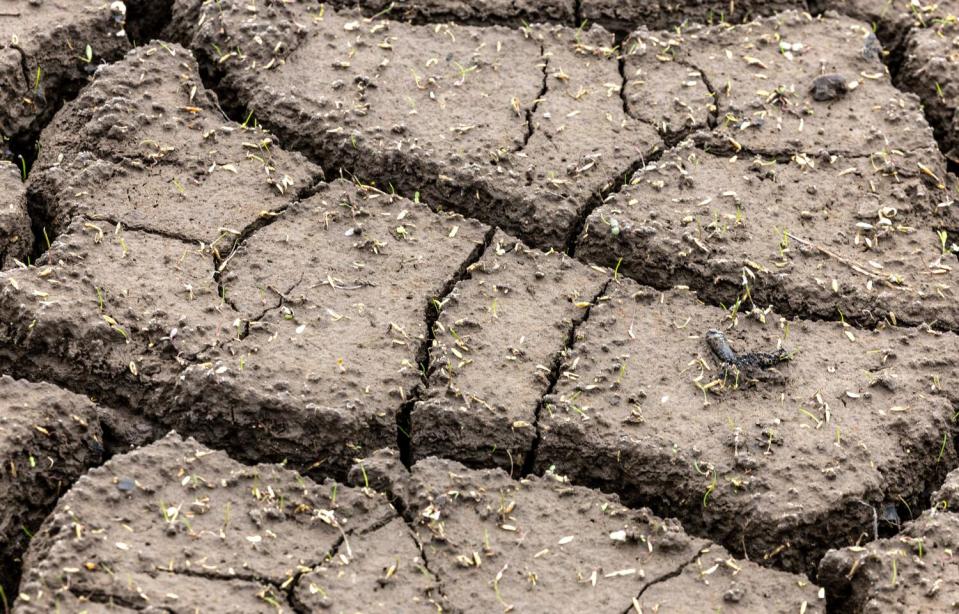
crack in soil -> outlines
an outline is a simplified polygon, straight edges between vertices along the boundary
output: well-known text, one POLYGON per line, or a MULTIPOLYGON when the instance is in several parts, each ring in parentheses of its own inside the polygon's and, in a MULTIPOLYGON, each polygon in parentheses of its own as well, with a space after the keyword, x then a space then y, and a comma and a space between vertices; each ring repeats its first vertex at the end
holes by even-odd
POLYGON ((693 557, 687 561, 681 564, 678 568, 663 575, 649 582, 642 587, 630 605, 624 610, 622 614, 637 614, 642 612, 638 605, 639 599, 648 589, 657 584, 662 583, 679 576, 689 566, 698 560, 702 553, 702 550, 697 550, 693 557))
MULTIPOLYGON (((262 321, 268 314, 280 309, 290 303, 296 303, 288 295, 301 285, 305 274, 301 272, 299 278, 287 289, 283 292, 271 286, 266 287, 267 290, 275 294, 278 300, 276 304, 265 308, 255 316, 243 322, 243 329, 238 336, 238 340, 242 341, 249 336, 252 326, 262 321)), ((238 313, 242 313, 236 306, 230 303, 231 307, 238 313)))
POLYGON ((714 130, 718 125, 720 98, 719 91, 714 88, 710 80, 707 76, 705 71, 701 69, 696 65, 688 62, 680 62, 680 64, 699 73, 700 78, 713 100, 713 104, 709 112, 707 119, 707 124, 710 130, 714 130))
POLYGON ((614 48, 619 50, 617 61, 619 74, 621 79, 621 85, 619 89, 619 96, 622 102, 622 109, 625 116, 655 130, 668 147, 672 147, 688 135, 688 130, 671 136, 663 127, 648 119, 636 115, 631 111, 626 90, 629 80, 626 71, 626 54, 623 46, 628 39, 629 33, 616 31, 614 35, 614 48))
MULTIPOLYGON (((288 580, 281 582, 254 574, 220 574, 213 570, 197 570, 190 568, 171 569, 155 567, 156 572, 177 576, 185 576, 220 582, 228 582, 234 580, 239 580, 263 586, 264 590, 257 594, 257 597, 266 603, 275 607, 279 610, 279 604, 278 597, 283 596, 294 611, 300 614, 307 614, 302 610, 297 608, 293 602, 292 585, 288 580), (272 592, 279 593, 275 596, 268 594, 272 592), (288 584, 288 588, 283 587, 288 584)), ((299 577, 299 572, 297 575, 291 577, 299 577)))
POLYGON ((144 44, 155 39, 159 39, 172 20, 172 10, 175 0, 150 0, 146 2, 136 2, 128 3, 125 26, 126 36, 132 47, 144 44))
POLYGON ((137 232, 193 245, 202 245, 203 242, 197 238, 188 236, 181 233, 128 223, 108 216, 95 216, 79 213, 72 218, 71 222, 81 219, 85 219, 91 222, 96 222, 108 224, 125 231, 137 232))
POLYGON ((408 469, 413 465, 412 446, 412 421, 411 417, 413 406, 421 399, 422 395, 429 387, 428 375, 432 364, 431 349, 435 341, 435 326, 441 314, 443 306, 458 283, 471 278, 471 267, 483 257, 491 244, 497 228, 492 226, 485 235, 482 244, 478 245, 463 263, 455 274, 444 286, 438 297, 430 299, 425 309, 426 337, 417 351, 417 363, 420 368, 421 383, 411 392, 410 398, 405 401, 396 414, 397 442, 402 464, 408 469))
POLYGON ((546 49, 544 44, 541 44, 540 49, 543 62, 542 68, 543 78, 541 88, 531 107, 526 110, 526 118, 527 128, 522 145, 518 146, 513 152, 515 154, 521 153, 526 147, 535 132, 535 125, 534 118, 540 104, 543 101, 549 90, 549 77, 548 73, 549 59, 546 55, 546 49))
MULTIPOLYGON (((719 136, 712 130, 690 135, 695 146, 705 152, 718 157, 739 156, 760 157, 768 161, 775 161, 781 164, 788 164, 798 155, 803 155, 808 153, 798 149, 794 150, 790 149, 777 150, 757 149, 746 147, 734 141, 709 143, 696 136, 701 135, 708 135, 719 136)), ((837 157, 849 160, 867 160, 874 159, 876 153, 870 154, 856 151, 836 150, 820 150, 815 156, 837 157)))
POLYGON ((138 611, 143 611, 149 608, 151 612, 156 611, 171 614, 176 614, 174 610, 164 607, 148 604, 138 603, 113 594, 98 590, 85 591, 77 587, 72 586, 67 590, 79 599, 108 606, 113 605, 117 605, 123 608, 138 611))
POLYGON ((53 220, 50 214, 50 205, 46 198, 45 192, 38 190, 31 184, 27 184, 25 194, 27 213, 30 219, 31 231, 33 238, 33 242, 30 254, 27 255, 27 265, 37 264, 50 248, 55 240, 57 235, 51 237, 47 229, 53 229, 53 220))
POLYGON ((282 592, 281 584, 285 583, 275 579, 265 577, 252 573, 240 573, 228 574, 209 569, 195 569, 191 567, 177 568, 172 569, 161 567, 155 567, 154 570, 161 573, 191 577, 215 581, 228 582, 234 580, 239 580, 264 585, 282 592))
MULTIPOLYGON (((227 295, 227 289, 223 279, 223 273, 229 263, 245 242, 260 230, 278 221, 286 212, 291 207, 313 196, 323 184, 323 179, 318 179, 312 184, 299 190, 294 197, 293 201, 259 216, 256 220, 250 223, 238 233, 230 246, 228 255, 223 256, 219 249, 211 245, 213 257, 213 279, 216 284, 218 296, 237 313, 242 313, 227 295)), ((258 321, 270 311, 282 307, 284 296, 297 287, 302 280, 302 273, 300 279, 283 293, 273 288, 267 288, 280 296, 281 302, 274 307, 265 309, 258 317, 254 318, 246 323, 258 321)), ((228 233, 223 233, 220 238, 226 237, 228 233)))
MULTIPOLYGON (((431 568, 429 558, 426 553, 426 549, 418 537, 416 530, 416 520, 408 503, 405 499, 390 488, 388 484, 385 484, 381 493, 385 494, 397 511, 398 515, 405 523, 410 536, 416 544, 424 563, 424 568, 436 581, 437 591, 445 602, 447 597, 443 588, 445 581, 443 577, 431 568)), ((404 463, 404 468, 407 473, 411 475, 411 468, 404 463)))
POLYGON ((626 71, 626 55, 623 46, 626 41, 627 36, 621 33, 614 34, 614 48, 619 50, 617 59, 618 69, 621 79, 621 85, 619 93, 622 103, 622 107, 624 114, 628 117, 632 117, 637 120, 630 111, 629 106, 626 89, 628 82, 626 71))
POLYGON ((306 614, 310 612, 309 608, 296 599, 296 589, 304 576, 315 568, 321 566, 324 562, 333 560, 337 555, 341 547, 345 544, 350 553, 349 538, 353 536, 364 536, 381 529, 400 516, 396 515, 388 515, 367 527, 357 530, 353 529, 342 532, 340 536, 324 557, 315 563, 301 566, 291 581, 284 582, 285 588, 280 588, 286 592, 288 603, 294 611, 306 614))
POLYGON ((324 562, 331 560, 338 554, 339 550, 347 540, 347 535, 353 535, 353 530, 342 534, 326 554, 323 559, 314 564, 307 565, 296 573, 285 592, 287 601, 294 612, 305 613, 310 610, 296 599, 296 589, 302 579, 302 577, 324 562))
POLYGON ((425 548, 419 539, 414 529, 414 524, 411 519, 402 516, 407 525, 407 530, 419 549, 423 562, 425 570, 435 579, 436 583, 437 591, 444 602, 448 600, 444 587, 445 581, 443 577, 431 568, 430 561, 425 548))
POLYGON ((596 296, 592 297, 589 305, 581 317, 573 321, 563 348, 554 355, 550 369, 547 386, 535 408, 533 425, 535 434, 529 450, 524 459, 524 463, 521 469, 520 479, 525 478, 533 474, 542 436, 540 422, 541 413, 546 404, 546 398, 552 394, 562 374, 562 365, 565 355, 576 345, 576 334, 579 328, 588 321, 593 308, 605 294, 613 279, 609 279, 604 284, 596 296))
POLYGON ((639 160, 634 160, 630 167, 606 187, 589 199, 582 208, 565 241, 563 251, 568 255, 575 258, 577 240, 582 233, 589 217, 594 211, 605 203, 608 198, 620 192, 628 186, 633 176, 648 164, 659 160, 666 150, 657 144, 654 150, 646 155, 640 154, 639 160))

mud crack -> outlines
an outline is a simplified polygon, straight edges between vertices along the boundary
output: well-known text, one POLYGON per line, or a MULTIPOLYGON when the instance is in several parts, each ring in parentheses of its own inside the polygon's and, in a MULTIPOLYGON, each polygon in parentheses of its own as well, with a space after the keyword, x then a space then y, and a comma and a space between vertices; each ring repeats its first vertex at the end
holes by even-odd
POLYGON ((574 348, 576 341, 576 334, 580 327, 588 321, 593 308, 602 298, 612 282, 611 278, 605 282, 597 295, 593 297, 581 317, 573 321, 563 348, 554 355, 548 378, 548 384, 535 409, 534 418, 534 425, 535 434, 528 453, 524 456, 524 461, 520 476, 524 478, 532 474, 535 470, 539 447, 542 438, 540 420, 542 411, 546 405, 546 399, 553 393, 562 373, 563 358, 574 348))
POLYGON ((456 273, 444 286, 439 296, 431 299, 425 309, 426 337, 417 352, 417 363, 420 368, 421 383, 413 390, 409 398, 403 403, 396 416, 398 446, 401 461, 408 470, 413 465, 412 442, 412 409, 429 385, 427 377, 431 367, 431 358, 430 351, 435 341, 435 327, 444 306, 457 284, 470 278, 470 268, 482 258, 491 244, 497 228, 491 227, 487 232, 482 243, 475 248, 456 273))
POLYGON ((667 150, 657 144, 655 149, 647 155, 641 155, 639 159, 634 161, 626 171, 621 174, 606 187, 589 199, 577 216, 576 222, 572 227, 570 232, 565 241, 565 246, 563 251, 571 257, 575 257, 577 240, 584 230, 587 220, 594 211, 601 206, 612 196, 620 192, 629 185, 632 178, 637 172, 644 169, 646 165, 659 160, 667 150))
POLYGON ((707 124, 712 131, 718 126, 720 94, 713 86, 705 71, 696 65, 684 62, 683 65, 697 72, 700 76, 700 78, 710 95, 713 101, 712 107, 707 118, 707 124))
POLYGON ((639 598, 650 588, 655 585, 662 583, 679 576, 690 565, 697 561, 702 553, 702 550, 698 550, 694 556, 674 570, 659 577, 643 586, 638 593, 629 606, 624 610, 622 614, 634 614, 641 611, 639 607, 639 598))
POLYGON ((288 603, 295 613, 307 613, 311 611, 308 606, 299 602, 296 597, 296 590, 303 577, 313 569, 328 561, 332 561, 339 553, 340 549, 345 545, 350 554, 349 538, 353 536, 363 536, 381 529, 400 516, 389 515, 371 525, 360 530, 353 529, 343 532, 341 536, 324 556, 324 557, 316 562, 301 566, 291 580, 285 581, 280 588, 286 593, 288 603))
MULTIPOLYGON (((320 178, 311 185, 299 190, 292 202, 278 208, 262 214, 236 234, 225 256, 218 248, 211 246, 213 257, 213 279, 216 283, 218 296, 237 313, 241 312, 228 296, 228 292, 223 277, 223 273, 229 263, 236 255, 244 243, 259 231, 271 225, 280 219, 289 208, 313 196, 324 181, 320 178)), ((247 322, 247 332, 250 323, 261 319, 268 313, 283 306, 285 295, 293 291, 302 281, 302 273, 300 279, 284 291, 273 288, 268 288, 277 295, 280 301, 277 305, 265 309, 257 316, 247 322)))
POLYGON ((535 132, 535 118, 539 105, 546 96, 549 90, 549 76, 548 72, 549 62, 549 58, 546 56, 545 45, 541 45, 540 47, 543 64, 542 67, 543 76, 541 88, 531 107, 526 110, 526 118, 527 128, 522 145, 516 148, 513 153, 521 153, 526 147, 535 132))

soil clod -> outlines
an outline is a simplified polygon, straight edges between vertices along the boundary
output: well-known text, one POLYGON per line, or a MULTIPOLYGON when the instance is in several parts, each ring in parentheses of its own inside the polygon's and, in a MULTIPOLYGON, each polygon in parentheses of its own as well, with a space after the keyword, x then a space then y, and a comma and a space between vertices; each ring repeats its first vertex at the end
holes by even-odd
POLYGON ((843 97, 849 92, 849 88, 845 78, 841 75, 833 74, 818 77, 812 82, 811 91, 813 99, 819 102, 830 101, 843 97))

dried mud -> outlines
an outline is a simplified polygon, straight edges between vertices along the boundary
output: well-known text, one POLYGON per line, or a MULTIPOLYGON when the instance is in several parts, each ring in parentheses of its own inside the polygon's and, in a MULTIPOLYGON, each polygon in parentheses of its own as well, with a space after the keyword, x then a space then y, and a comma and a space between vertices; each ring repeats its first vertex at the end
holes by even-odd
POLYGON ((99 5, 10 0, 0 8, 0 125, 5 161, 0 166, 0 491, 0 602, 14 611, 343 611, 852 612, 938 610, 952 607, 953 508, 959 505, 956 276, 954 11, 952 4, 835 2, 406 1, 264 2, 177 0, 99 5))

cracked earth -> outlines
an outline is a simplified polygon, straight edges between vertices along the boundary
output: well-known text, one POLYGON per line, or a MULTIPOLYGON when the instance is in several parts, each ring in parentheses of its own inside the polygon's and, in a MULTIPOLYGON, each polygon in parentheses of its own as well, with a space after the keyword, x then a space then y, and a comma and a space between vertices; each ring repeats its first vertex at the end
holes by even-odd
POLYGON ((641 2, 637 0, 333 0, 164 0, 87 4, 53 0, 0 0, 0 605, 4 612, 703 612, 904 612, 949 610, 959 602, 952 551, 959 546, 959 311, 956 288, 959 217, 959 2, 823 0, 641 2))

